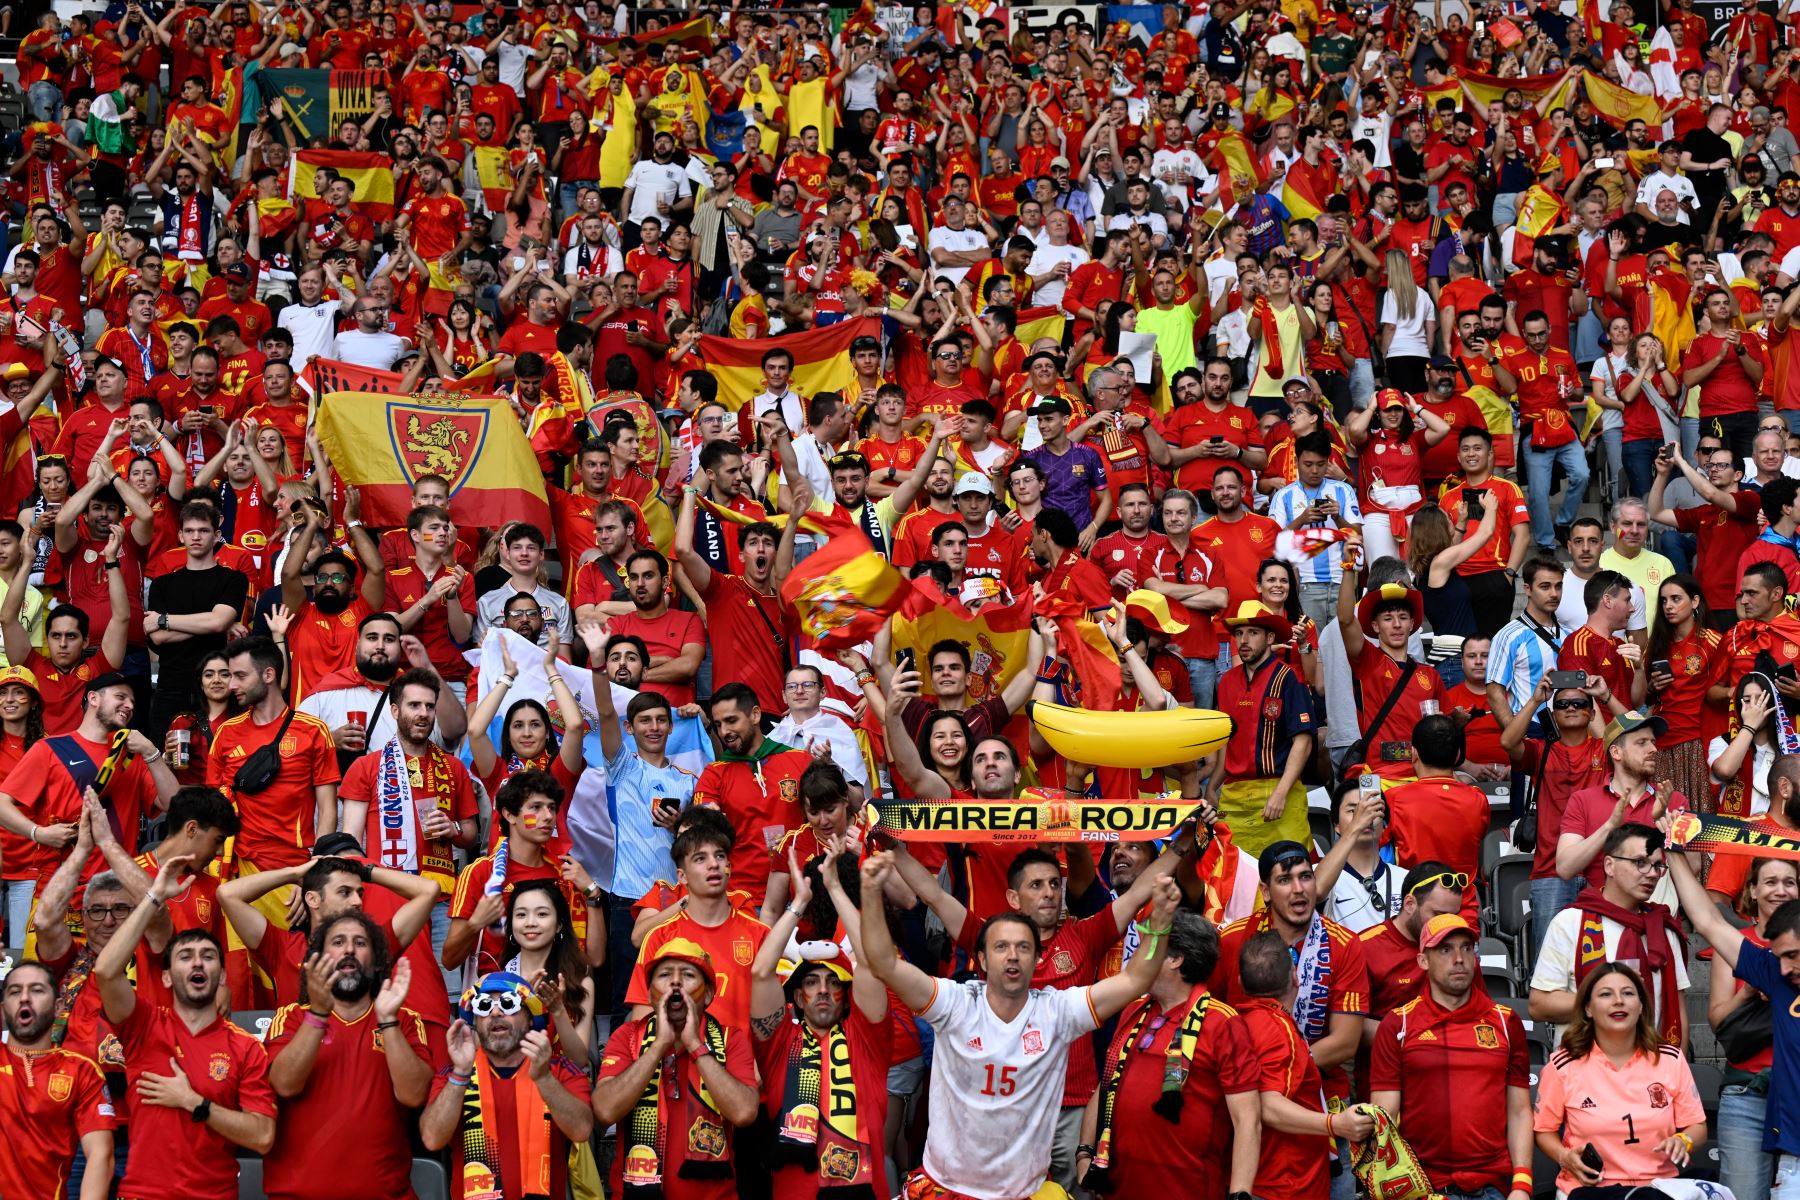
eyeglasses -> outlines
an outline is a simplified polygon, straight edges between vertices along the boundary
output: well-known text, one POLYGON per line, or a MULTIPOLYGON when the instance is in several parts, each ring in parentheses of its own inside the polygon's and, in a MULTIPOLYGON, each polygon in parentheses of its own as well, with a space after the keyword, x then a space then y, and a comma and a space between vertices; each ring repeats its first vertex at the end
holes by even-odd
POLYGON ((533 607, 531 608, 520 608, 509 611, 506 615, 507 620, 516 620, 522 618, 535 618, 543 616, 541 607, 533 607))
POLYGON ((348 583, 350 579, 349 574, 342 572, 323 572, 315 574, 315 583, 340 584, 348 583))
POLYGON ((963 357, 959 352, 944 352, 936 355, 936 358, 941 361, 958 361, 963 357))
POLYGON ((821 684, 813 681, 796 681, 784 683, 784 691, 791 692, 803 692, 821 688, 821 684))
POLYGON ((1441 886, 1460 891, 1465 890, 1470 882, 1470 877, 1467 873, 1457 872, 1444 872, 1419 881, 1407 891, 1407 895, 1415 896, 1434 887, 1441 886))
POLYGON ((117 904, 109 906, 89 906, 84 909, 84 915, 88 921, 99 923, 119 923, 127 919, 135 909, 129 904, 117 904))
POLYGON ((1666 860, 1648 855, 1637 857, 1628 857, 1609 855, 1613 860, 1633 866, 1640 874, 1661 875, 1668 871, 1668 864, 1666 860))
POLYGON ((467 1007, 474 1016, 513 1015, 523 1011, 526 1002, 523 994, 517 991, 497 992, 477 992, 469 1001, 467 1007))
POLYGON ((1592 699, 1584 698, 1570 698, 1555 700, 1552 705, 1553 710, 1560 711, 1587 710, 1592 708, 1592 699))

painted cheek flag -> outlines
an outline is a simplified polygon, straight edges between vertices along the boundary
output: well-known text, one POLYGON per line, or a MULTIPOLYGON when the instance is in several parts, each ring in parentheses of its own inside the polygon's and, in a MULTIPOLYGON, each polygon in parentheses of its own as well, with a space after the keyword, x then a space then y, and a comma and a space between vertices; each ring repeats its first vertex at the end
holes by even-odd
POLYGON ((1632 92, 1591 71, 1584 71, 1582 77, 1586 95, 1593 106, 1610 124, 1621 129, 1632 120, 1642 120, 1649 124, 1660 124, 1662 119, 1661 110, 1655 98, 1632 92))
MULTIPOLYGON (((912 593, 907 579, 881 555, 841 507, 833 506, 830 513, 817 520, 829 530, 827 545, 795 566, 782 586, 782 599, 798 612, 801 628, 822 652, 856 646, 873 638, 912 593)), ((814 518, 802 518, 803 526, 814 518)))
POLYGON ((357 151, 304 149, 296 152, 294 167, 290 174, 292 198, 297 201, 321 198, 315 184, 318 171, 327 166, 353 184, 353 202, 361 213, 376 224, 393 219, 395 212, 394 164, 389 155, 357 151))
POLYGON ((439 395, 413 396, 355 392, 326 392, 318 402, 315 426, 342 480, 361 489, 365 515, 371 525, 403 525, 412 506, 411 491, 420 475, 437 474, 449 481, 451 514, 458 524, 492 527, 516 519, 549 528, 550 512, 538 463, 506 399, 439 395))
POLYGON ((719 382, 718 399, 735 413, 764 390, 762 357, 776 346, 788 350, 795 359, 790 386, 797 393, 809 397, 821 391, 842 390, 856 377, 848 355, 851 342, 858 336, 881 336, 880 317, 869 316, 797 333, 759 339, 736 339, 705 335, 699 341, 699 357, 719 382))

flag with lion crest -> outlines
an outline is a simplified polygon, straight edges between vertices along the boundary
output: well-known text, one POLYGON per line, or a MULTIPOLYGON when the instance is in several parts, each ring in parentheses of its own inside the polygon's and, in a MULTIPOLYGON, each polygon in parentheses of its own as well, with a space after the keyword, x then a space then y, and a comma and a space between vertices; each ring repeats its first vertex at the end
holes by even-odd
POLYGON ((341 391, 327 393, 319 400, 316 419, 318 433, 340 479, 360 490, 363 518, 372 526, 403 526, 412 507, 411 490, 422 475, 437 475, 448 481, 452 519, 459 524, 495 527, 510 521, 527 521, 548 530, 551 516, 537 461, 507 401, 497 397, 402 395, 341 391))

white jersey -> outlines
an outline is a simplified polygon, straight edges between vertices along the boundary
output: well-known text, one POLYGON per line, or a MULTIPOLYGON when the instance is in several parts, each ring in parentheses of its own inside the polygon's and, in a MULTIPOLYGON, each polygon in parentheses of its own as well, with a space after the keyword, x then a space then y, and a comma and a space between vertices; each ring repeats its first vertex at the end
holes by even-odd
POLYGON ((932 1120, 923 1157, 924 1170, 941 1186, 984 1200, 1015 1200, 1035 1194, 1047 1176, 1063 1096, 1070 1044, 1099 1027, 1088 988, 1033 989, 1019 1015, 1010 1023, 1001 1020, 988 1002, 985 981, 955 982, 939 979, 931 1003, 919 1014, 935 1028, 936 1040, 930 1087, 932 1120))

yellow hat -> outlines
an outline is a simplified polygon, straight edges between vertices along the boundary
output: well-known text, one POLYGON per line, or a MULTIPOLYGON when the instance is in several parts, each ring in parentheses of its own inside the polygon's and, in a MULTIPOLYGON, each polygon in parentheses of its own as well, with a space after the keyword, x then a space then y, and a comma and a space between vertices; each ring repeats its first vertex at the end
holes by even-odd
POLYGON ((1169 636, 1177 635, 1186 631, 1189 627, 1188 623, 1180 619, 1172 612, 1167 597, 1159 593, 1146 589, 1137 589, 1128 594, 1125 601, 1126 616, 1137 620, 1149 628, 1169 636))
POLYGON ((0 371, 0 382, 9 382, 15 379, 28 378, 31 373, 30 369, 24 362, 14 362, 5 365, 0 371))
POLYGON ((1546 151, 1538 164, 1536 173, 1541 176, 1563 168, 1564 164, 1560 154, 1554 151, 1546 151))
POLYGON ((645 979, 650 977, 661 962, 671 959, 689 963, 702 971, 711 989, 715 976, 713 962, 707 950, 690 939, 677 937, 658 947, 645 966, 645 979))
POLYGON ((785 987, 798 975, 817 967, 825 969, 842 983, 848 985, 853 981, 853 973, 836 959, 820 958, 803 958, 797 961, 782 957, 777 964, 776 972, 778 980, 785 987))
POLYGON ((1292 637, 1292 625, 1286 617, 1273 611, 1260 601, 1254 600, 1241 601, 1235 614, 1225 619, 1224 623, 1228 628, 1257 627, 1267 630, 1279 641, 1285 642, 1292 637))
POLYGON ((29 668, 19 665, 12 665, 0 670, 0 687, 15 684, 28 688, 35 694, 41 694, 35 674, 29 668))

